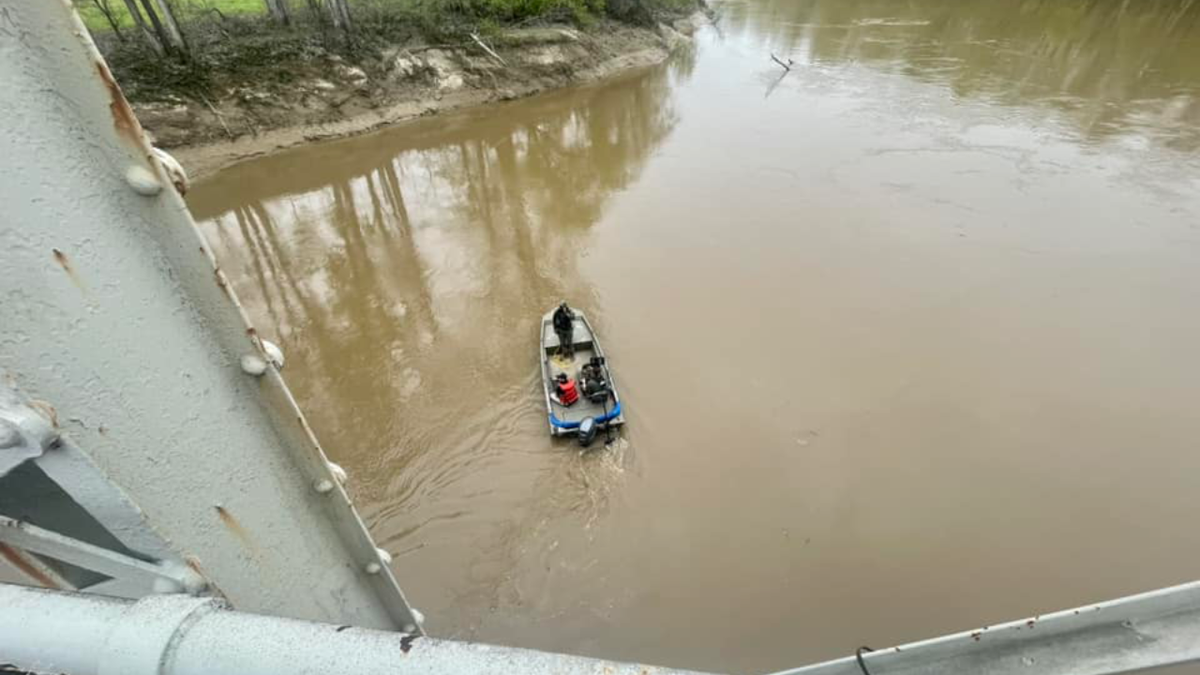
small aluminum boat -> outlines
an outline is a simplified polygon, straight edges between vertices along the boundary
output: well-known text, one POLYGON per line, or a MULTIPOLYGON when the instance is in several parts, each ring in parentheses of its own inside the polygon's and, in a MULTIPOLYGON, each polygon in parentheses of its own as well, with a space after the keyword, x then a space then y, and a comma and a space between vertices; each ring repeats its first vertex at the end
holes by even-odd
POLYGON ((595 437, 597 430, 607 430, 624 424, 621 401, 606 360, 592 327, 582 311, 572 309, 572 337, 569 349, 561 345, 553 322, 558 307, 543 315, 541 325, 539 361, 551 436, 575 435, 582 445, 588 445, 595 437), (560 385, 576 389, 575 399, 564 402, 563 390, 560 385))

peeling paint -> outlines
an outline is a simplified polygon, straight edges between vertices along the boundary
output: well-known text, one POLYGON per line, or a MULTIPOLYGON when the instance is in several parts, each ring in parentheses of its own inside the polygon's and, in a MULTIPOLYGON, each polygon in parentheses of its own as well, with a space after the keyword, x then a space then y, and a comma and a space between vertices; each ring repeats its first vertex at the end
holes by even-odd
POLYGON ((228 510, 218 505, 214 507, 222 523, 248 548, 256 554, 259 553, 259 548, 250 535, 241 524, 228 510))
POLYGON ((47 401, 34 399, 28 402, 29 406, 33 408, 49 421, 54 429, 59 429, 59 424, 58 417, 56 408, 47 401))
POLYGON ((403 653, 408 654, 411 650, 414 643, 421 636, 413 634, 414 635, 404 635, 400 641, 400 646, 403 653))
POLYGON ((16 550, 7 544, 0 543, 0 557, 4 558, 15 567, 42 586, 46 588, 62 590, 62 586, 43 572, 27 562, 16 550))
POLYGON ((72 263, 66 254, 61 250, 57 248, 52 249, 53 256, 58 265, 65 271, 72 283, 82 292, 86 294, 87 289, 72 263))
POLYGON ((107 66, 101 61, 97 61, 95 65, 101 79, 108 91, 110 99, 109 107, 113 120, 114 127, 118 135, 128 140, 142 150, 142 136, 140 124, 107 66))

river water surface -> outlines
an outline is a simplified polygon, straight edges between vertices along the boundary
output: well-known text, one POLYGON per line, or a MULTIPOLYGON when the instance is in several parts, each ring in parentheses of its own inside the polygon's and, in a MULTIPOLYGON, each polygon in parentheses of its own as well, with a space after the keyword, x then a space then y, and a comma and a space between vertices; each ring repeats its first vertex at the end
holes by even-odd
POLYGON ((373 135, 308 147, 231 167, 195 188, 188 200, 261 332, 283 346, 287 377, 332 458, 349 469, 351 492, 407 592, 437 635, 719 671, 766 671, 1011 619, 1193 579, 1200 559, 1200 357, 1200 3, 994 0, 762 0, 718 5, 720 20, 668 64, 600 85, 416 121, 373 135), (535 356, 538 316, 563 298, 590 312, 627 401, 628 426, 615 446, 581 455, 573 444, 548 439, 535 356), (769 55, 795 63, 786 74, 769 55))

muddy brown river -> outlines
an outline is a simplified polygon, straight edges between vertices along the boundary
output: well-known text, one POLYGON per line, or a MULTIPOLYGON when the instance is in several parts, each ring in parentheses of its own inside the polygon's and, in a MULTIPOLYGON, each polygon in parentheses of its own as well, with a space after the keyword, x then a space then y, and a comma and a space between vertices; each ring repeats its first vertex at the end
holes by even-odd
POLYGON ((720 4, 720 20, 666 65, 593 86, 416 121, 374 135, 316 145, 237 165, 196 186, 188 200, 258 327, 284 348, 287 377, 332 458, 347 467, 357 503, 432 634, 715 671, 762 672, 845 655, 860 645, 885 646, 1195 579, 1200 551, 1200 228, 1200 3, 988 0, 763 0, 720 4), (548 437, 535 357, 538 316, 563 298, 588 311, 603 340, 625 399, 628 424, 615 446, 587 453, 548 437), (795 64, 784 74, 770 54, 795 64))

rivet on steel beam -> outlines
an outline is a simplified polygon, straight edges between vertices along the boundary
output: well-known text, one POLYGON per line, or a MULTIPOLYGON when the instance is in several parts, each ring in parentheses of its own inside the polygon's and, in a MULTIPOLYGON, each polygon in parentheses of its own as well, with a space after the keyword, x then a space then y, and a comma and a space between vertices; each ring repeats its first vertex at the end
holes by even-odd
POLYGON ((327 479, 321 479, 323 480, 316 481, 313 486, 315 491, 321 494, 326 494, 331 492, 334 488, 333 482, 327 479))
POLYGON ((377 562, 371 562, 366 565, 364 569, 365 569, 366 573, 373 575, 380 573, 382 569, 381 565, 377 562))
POLYGON ((132 165, 126 172, 125 177, 127 182, 133 189, 136 193, 146 196, 152 196, 158 194, 162 189, 162 184, 154 174, 143 166, 137 165, 132 165))
POLYGON ((402 625, 401 632, 411 634, 416 632, 417 626, 411 623, 402 625))
POLYGON ((421 611, 414 607, 410 607, 411 613, 417 624, 422 625, 425 623, 425 615, 421 611))
POLYGON ((241 368, 246 373, 255 376, 261 376, 267 371, 267 363, 264 359, 257 355, 251 354, 241 357, 241 368))
POLYGON ((266 340, 261 340, 262 346, 268 358, 277 368, 282 369, 284 365, 284 356, 282 350, 273 342, 266 340))
POLYGON ((190 186, 189 180, 185 170, 175 158, 160 148, 152 146, 152 150, 181 196, 186 194, 190 186))
POLYGON ((380 560, 383 564, 387 565, 391 563, 393 559, 390 553, 385 550, 380 548, 376 548, 377 554, 380 560))
POLYGON ((338 464, 331 462, 327 462, 328 468, 340 484, 345 484, 348 479, 347 472, 338 464))

